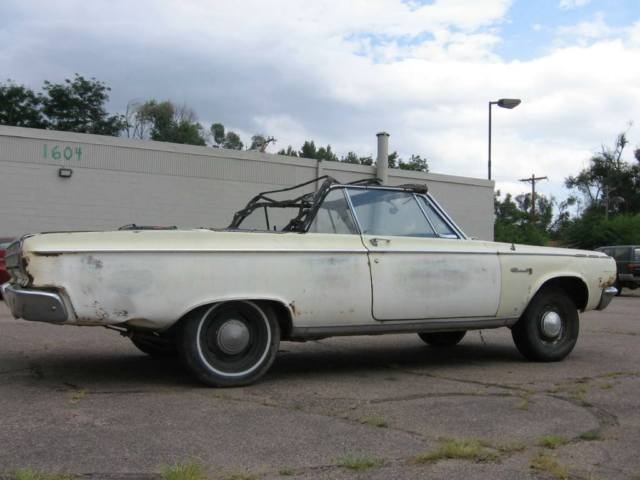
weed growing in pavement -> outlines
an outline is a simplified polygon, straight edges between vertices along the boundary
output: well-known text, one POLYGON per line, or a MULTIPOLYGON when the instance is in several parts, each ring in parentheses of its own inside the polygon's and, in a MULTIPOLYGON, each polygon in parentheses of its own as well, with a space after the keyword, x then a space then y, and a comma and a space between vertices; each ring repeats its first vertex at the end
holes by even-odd
POLYGON ((377 458, 366 456, 361 457, 352 455, 348 455, 339 459, 337 463, 339 467, 355 471, 362 471, 378 467, 383 465, 383 460, 377 458))
POLYGON ((538 438, 537 443, 539 446, 551 449, 554 449, 560 446, 567 444, 570 440, 565 437, 560 435, 550 434, 548 435, 544 435, 538 438))
POLYGON ((386 428, 388 425, 386 421, 383 416, 377 415, 370 416, 366 416, 359 419, 359 422, 362 424, 376 427, 381 428, 386 428))
POLYGON ((526 449, 526 445, 521 442, 513 441, 515 442, 507 442, 499 444, 493 445, 493 448, 502 454, 507 454, 524 451, 526 449))
POLYGON ((543 452, 539 452, 532 460, 530 465, 532 469, 549 474, 554 478, 558 480, 568 480, 570 475, 567 467, 559 463, 551 456, 543 452))
POLYGON ((13 480, 73 480, 77 477, 69 474, 59 474, 61 473, 54 474, 42 472, 36 470, 30 469, 20 469, 13 472, 12 476, 13 480))
POLYGON ((195 461, 191 460, 186 462, 173 464, 169 466, 165 466, 161 468, 161 476, 163 480, 207 480, 208 477, 203 466, 195 461))
POLYGON ((419 454, 412 458, 414 463, 431 463, 446 459, 464 459, 482 462, 496 459, 498 455, 489 449, 488 443, 477 439, 456 439, 446 438, 440 440, 436 450, 419 454))
POLYGON ((71 403, 76 403, 85 398, 87 394, 86 390, 78 390, 74 391, 70 398, 71 403))
POLYGON ((580 439, 586 441, 593 441, 602 440, 602 436, 600 432, 597 430, 591 430, 582 433, 579 436, 580 439))

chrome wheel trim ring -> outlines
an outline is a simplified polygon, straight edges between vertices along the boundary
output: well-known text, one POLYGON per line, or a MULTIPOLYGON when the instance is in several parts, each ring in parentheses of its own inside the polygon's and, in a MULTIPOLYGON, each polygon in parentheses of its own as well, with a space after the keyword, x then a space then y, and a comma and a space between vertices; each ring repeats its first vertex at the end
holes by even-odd
POLYGON ((229 377, 234 378, 250 374, 261 366, 268 354, 270 349, 272 334, 268 319, 263 311, 254 303, 250 301, 240 301, 249 305, 258 312, 262 320, 265 324, 267 333, 267 339, 264 351, 259 359, 252 367, 240 372, 225 372, 216 368, 211 364, 203 353, 201 343, 201 335, 204 324, 209 315, 224 303, 214 305, 202 316, 199 322, 196 334, 196 345, 198 354, 204 366, 215 374, 224 377, 229 377))

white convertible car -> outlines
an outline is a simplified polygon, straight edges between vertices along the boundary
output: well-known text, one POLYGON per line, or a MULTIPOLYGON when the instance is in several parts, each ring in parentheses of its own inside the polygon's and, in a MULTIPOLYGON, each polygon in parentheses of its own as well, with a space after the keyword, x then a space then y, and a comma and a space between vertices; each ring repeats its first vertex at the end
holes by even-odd
POLYGON ((506 244, 468 239, 422 185, 387 187, 368 180, 344 185, 328 177, 314 180, 317 190, 283 201, 275 197, 313 187, 312 182, 255 196, 225 230, 148 229, 133 226, 121 231, 50 233, 25 236, 7 248, 6 263, 12 279, 1 288, 14 317, 65 325, 106 326, 127 335, 139 349, 151 355, 179 355, 189 370, 204 383, 215 386, 246 385, 261 377, 272 365, 281 340, 301 341, 333 336, 412 332, 432 346, 452 346, 461 341, 467 330, 509 327, 518 350, 531 361, 558 361, 573 350, 579 332, 579 311, 605 308, 615 293, 616 264, 612 258, 598 252, 506 244))

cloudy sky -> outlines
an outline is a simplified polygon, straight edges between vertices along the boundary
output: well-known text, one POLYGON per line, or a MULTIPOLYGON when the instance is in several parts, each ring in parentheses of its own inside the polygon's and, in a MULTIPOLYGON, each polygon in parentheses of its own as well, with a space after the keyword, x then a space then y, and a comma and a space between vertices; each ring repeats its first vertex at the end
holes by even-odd
POLYGON ((58 1, 2 0, 0 7, 0 78, 10 78, 38 90, 44 80, 61 81, 76 72, 105 81, 112 89, 110 110, 123 111, 129 100, 168 99, 193 107, 204 126, 218 120, 247 139, 256 131, 277 137, 276 149, 313 139, 318 143, 330 143, 338 155, 353 150, 362 155, 375 154, 375 132, 389 131, 391 148, 406 158, 414 152, 428 158, 432 172, 486 178, 487 148, 487 101, 505 97, 522 98, 522 104, 514 110, 493 108, 494 175, 499 189, 517 192, 528 188, 516 180, 534 174, 548 176, 551 180, 540 184, 540 192, 564 197, 563 178, 585 166, 590 155, 636 121, 629 131, 629 161, 632 148, 640 146, 640 0, 314 0, 256 0, 58 1))

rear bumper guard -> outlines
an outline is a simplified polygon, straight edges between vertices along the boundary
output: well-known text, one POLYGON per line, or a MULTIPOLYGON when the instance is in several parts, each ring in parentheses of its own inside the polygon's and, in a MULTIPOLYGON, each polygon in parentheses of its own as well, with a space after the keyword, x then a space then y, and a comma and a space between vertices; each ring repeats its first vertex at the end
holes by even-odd
POLYGON ((68 314, 67 309, 60 295, 55 292, 31 289, 26 289, 7 283, 6 283, 0 286, 5 302, 15 318, 21 318, 26 320, 53 323, 64 323, 68 318, 68 314))

